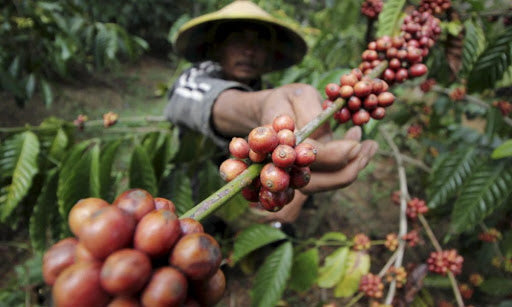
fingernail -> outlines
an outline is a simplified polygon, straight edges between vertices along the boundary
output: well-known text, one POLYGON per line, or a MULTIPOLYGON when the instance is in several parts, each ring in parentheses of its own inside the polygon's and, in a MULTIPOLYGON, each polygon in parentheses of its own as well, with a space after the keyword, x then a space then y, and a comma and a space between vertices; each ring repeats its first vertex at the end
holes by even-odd
POLYGON ((359 164, 360 168, 365 168, 368 162, 368 157, 365 157, 361 158, 361 159, 359 164))
POLYGON ((360 143, 357 143, 350 151, 348 155, 348 160, 352 160, 353 159, 360 153, 362 146, 360 143))

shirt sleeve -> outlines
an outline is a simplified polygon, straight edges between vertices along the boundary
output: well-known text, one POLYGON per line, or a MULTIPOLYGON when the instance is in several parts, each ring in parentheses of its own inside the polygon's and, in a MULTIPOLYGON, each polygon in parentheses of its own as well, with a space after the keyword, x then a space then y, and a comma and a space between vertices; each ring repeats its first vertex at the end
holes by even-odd
POLYGON ((182 73, 173 86, 169 93, 168 103, 164 111, 166 118, 175 124, 182 125, 199 132, 209 137, 214 141, 216 145, 224 147, 228 144, 229 139, 217 133, 213 127, 211 118, 213 105, 220 94, 225 90, 234 88, 247 91, 251 91, 250 87, 235 81, 229 81, 216 77, 213 73, 211 65, 206 65, 202 65, 194 66, 182 73))

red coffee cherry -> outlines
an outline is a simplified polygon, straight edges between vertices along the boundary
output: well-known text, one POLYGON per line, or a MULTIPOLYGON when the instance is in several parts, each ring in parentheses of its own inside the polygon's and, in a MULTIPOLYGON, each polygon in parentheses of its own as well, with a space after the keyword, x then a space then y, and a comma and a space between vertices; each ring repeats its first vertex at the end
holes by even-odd
POLYGON ((373 94, 375 94, 377 95, 383 92, 387 91, 388 87, 389 88, 388 84, 384 81, 380 79, 376 78, 377 79, 373 79, 372 84, 372 88, 373 94))
POLYGON ((140 307, 139 299, 134 297, 117 296, 106 306, 109 307, 140 307))
POLYGON ((428 69, 426 65, 421 63, 419 63, 412 65, 409 69, 409 71, 411 75, 411 77, 418 77, 423 75, 427 73, 428 69))
POLYGON ((174 213, 176 213, 176 208, 174 204, 171 200, 165 199, 166 198, 156 197, 158 198, 154 198, 155 209, 157 210, 160 209, 166 209, 171 211, 174 213))
POLYGON ((389 62, 389 63, 388 67, 391 69, 396 71, 397 70, 400 68, 401 68, 402 64, 400 60, 396 58, 392 58, 389 62))
POLYGON ((370 114, 370 116, 375 119, 379 120, 385 117, 386 111, 383 107, 376 107, 370 114))
POLYGON ((368 81, 359 81, 354 87, 354 94, 359 97, 361 98, 365 97, 371 93, 372 91, 372 84, 368 81))
POLYGON ((128 296, 133 295, 142 289, 151 276, 152 268, 149 257, 144 253, 140 251, 132 249, 123 249, 115 252, 108 256, 102 266, 100 277, 101 284, 104 289, 111 294, 128 296))
POLYGON ((322 109, 324 110, 328 108, 333 105, 333 101, 329 100, 330 99, 325 99, 322 103, 322 109))
POLYGON ((345 85, 353 87, 359 80, 357 76, 355 74, 351 73, 349 73, 342 75, 340 78, 340 85, 343 86, 345 85))
POLYGON ((354 94, 354 90, 352 86, 344 85, 343 87, 342 85, 339 91, 341 97, 345 99, 348 98, 354 94))
POLYGON ((194 298, 203 306, 215 306, 223 297, 226 286, 226 280, 223 272, 220 268, 212 277, 206 280, 199 281, 192 283, 192 293, 194 294, 194 298))
POLYGON ((289 186, 289 182, 290 178, 289 174, 283 169, 278 167, 272 163, 267 163, 262 169, 260 173, 260 179, 262 186, 273 192, 283 191, 285 189, 289 186))
POLYGON ((355 96, 351 96, 348 101, 347 104, 348 109, 352 111, 356 111, 360 109, 362 104, 361 100, 359 97, 355 96))
POLYGON ((198 221, 192 218, 185 217, 187 218, 183 218, 179 219, 179 223, 181 231, 181 236, 194 233, 204 233, 204 228, 202 224, 198 221))
POLYGON ((395 81, 399 83, 401 83, 408 79, 408 73, 407 69, 404 68, 400 68, 395 74, 395 81))
POLYGON ((352 115, 352 120, 355 126, 356 125, 362 125, 366 123, 370 120, 370 116, 368 112, 364 109, 361 109, 353 114, 352 115))
POLYGON ((395 98, 393 94, 389 92, 384 92, 378 95, 378 102, 379 106, 386 107, 387 107, 393 104, 395 98))
POLYGON ((141 189, 131 189, 124 192, 118 196, 112 205, 116 206, 133 215, 137 222, 146 214, 156 209, 152 195, 148 191, 141 189))
POLYGON ((296 156, 295 164, 298 166, 308 166, 315 161, 317 152, 316 148, 312 145, 308 143, 301 143, 296 146, 295 149, 297 155, 296 156))
POLYGON ((237 137, 233 137, 229 144, 229 150, 230 154, 236 158, 240 159, 244 159, 248 158, 250 148, 248 143, 245 139, 237 137))
POLYGON ((167 254, 181 235, 180 223, 177 217, 172 211, 161 209, 152 212, 143 217, 139 223, 137 224, 133 240, 134 248, 147 254, 151 257, 158 257, 167 254))
POLYGON ((283 129, 279 131, 277 135, 279 140, 279 144, 286 145, 293 147, 296 145, 296 137, 293 131, 288 129, 283 129))
POLYGON ((52 292, 53 302, 55 306, 64 307, 79 307, 104 306, 108 304, 110 297, 100 284, 100 276, 101 264, 94 262, 80 262, 70 266, 61 273, 53 285, 52 292))
POLYGON ((282 168, 286 168, 293 165, 295 161, 296 157, 296 153, 293 147, 292 147, 288 145, 278 145, 274 150, 272 154, 272 160, 274 164, 278 167, 282 168))
POLYGON ((261 182, 259 177, 258 175, 251 183, 251 184, 245 187, 241 190, 242 196, 248 201, 252 202, 256 202, 258 201, 260 186, 261 188, 261 182))
POLYGON ((361 79, 363 75, 360 69, 356 68, 352 69, 351 73, 356 76, 358 80, 362 80, 361 79))
POLYGON ((383 72, 382 78, 386 81, 391 83, 394 82, 395 78, 395 73, 392 69, 388 68, 383 72))
POLYGON ((222 258, 221 250, 216 240, 208 234, 204 233, 193 233, 182 237, 175 246, 169 258, 169 261, 172 266, 176 267, 181 271, 189 278, 193 280, 203 280, 211 277, 217 272, 222 258))
POLYGON ((129 245, 132 241, 133 234, 135 229, 135 221, 132 215, 115 206, 108 206, 95 211, 84 223, 82 227, 80 240, 95 258, 99 259, 103 259, 113 252, 129 245))
POLYGON ((363 275, 360 281, 359 288, 359 290, 363 292, 367 296, 373 298, 380 298, 383 296, 383 292, 384 286, 382 282, 380 277, 371 273, 370 273, 363 275))
POLYGON ((277 135, 274 129, 266 126, 262 126, 253 129, 249 134, 248 139, 249 144, 251 149, 252 150, 259 153, 269 153, 273 151, 279 142, 277 135))
POLYGON ((169 306, 181 306, 185 301, 187 296, 188 284, 186 277, 178 270, 172 267, 162 267, 153 274, 148 284, 141 294, 141 301, 144 306, 160 307, 169 306))
POLYGON ((99 198, 85 198, 77 202, 71 209, 68 216, 68 223, 73 234, 78 237, 80 236, 79 232, 85 220, 94 212, 99 209, 104 207, 109 206, 109 203, 99 198))
POLYGON ((288 129, 289 130, 294 131, 295 127, 295 123, 292 117, 288 115, 281 115, 276 117, 273 121, 272 125, 273 129, 277 132, 279 132, 284 129, 288 129))
POLYGON ((386 57, 389 59, 392 59, 396 57, 398 52, 398 49, 394 47, 390 47, 392 48, 387 49, 386 53, 386 57))
POLYGON ((223 180, 227 182, 229 182, 235 178, 244 171, 248 167, 246 163, 244 161, 235 159, 228 159, 224 161, 223 162, 219 168, 220 175, 223 180))
POLYGON ((302 188, 308 184, 311 178, 311 171, 309 167, 308 166, 302 167, 296 166, 292 166, 292 167, 290 171, 290 187, 296 189, 302 188))
POLYGON ((374 94, 370 94, 365 99, 364 98, 363 105, 366 110, 370 110, 375 109, 378 105, 378 99, 376 95, 374 94))
POLYGON ((340 123, 344 123, 351 119, 351 114, 350 110, 346 107, 344 107, 338 111, 334 113, 334 119, 338 121, 340 123))
POLYGON ((267 153, 258 153, 254 151, 251 149, 249 152, 249 158, 252 162, 257 163, 263 162, 267 157, 267 153))
POLYGON ((46 251, 43 257, 42 275, 44 280, 47 285, 53 285, 60 274, 63 271, 68 267, 75 263, 75 253, 78 242, 75 238, 66 238, 54 244, 51 248, 46 251))
POLYGON ((334 83, 328 83, 325 88, 325 92, 327 96, 330 100, 334 100, 339 97, 340 93, 339 94, 340 88, 340 87, 338 84, 334 83))
POLYGON ((262 206, 262 207, 268 211, 274 212, 278 211, 287 204, 293 199, 295 190, 292 188, 288 188, 282 191, 277 192, 273 192, 263 187, 261 187, 259 195, 259 202, 262 206))
POLYGON ((75 254, 75 262, 99 262, 100 260, 94 257, 88 249, 80 242, 76 245, 75 254))

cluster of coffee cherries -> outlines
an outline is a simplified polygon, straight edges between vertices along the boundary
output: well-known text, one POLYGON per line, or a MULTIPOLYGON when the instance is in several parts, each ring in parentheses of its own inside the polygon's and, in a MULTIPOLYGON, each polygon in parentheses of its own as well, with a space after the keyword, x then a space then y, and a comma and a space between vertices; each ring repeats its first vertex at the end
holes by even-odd
POLYGON ((429 271, 439 274, 446 275, 449 271, 456 275, 461 273, 463 262, 464 261, 463 257, 459 255, 455 249, 445 250, 438 252, 431 252, 431 254, 427 261, 429 271))
POLYGON ((512 111, 512 103, 509 102, 504 100, 500 100, 502 101, 495 101, 492 103, 493 107, 495 107, 499 109, 501 113, 504 117, 508 116, 512 111))
POLYGON ((395 251, 397 249, 398 245, 398 238, 396 234, 394 233, 390 233, 386 235, 386 239, 384 244, 387 249, 391 251, 395 251))
POLYGON ((451 90, 451 91, 449 94, 450 99, 453 101, 460 101, 466 98, 466 88, 463 86, 460 87, 457 87, 451 90))
POLYGON ((87 115, 81 114, 79 114, 75 120, 74 119, 73 124, 81 131, 83 131, 85 127, 85 122, 89 120, 88 119, 87 115))
POLYGON ((427 213, 429 209, 426 205, 425 201, 415 197, 416 198, 413 198, 407 202, 406 215, 411 219, 416 219, 419 214, 423 214, 427 213))
POLYGON ((436 83, 435 79, 430 78, 428 79, 427 79, 423 82, 420 85, 420 89, 425 93, 429 92, 436 84, 436 83))
POLYGON ((397 288, 399 288, 403 287, 403 286, 407 280, 407 273, 404 267, 399 267, 391 266, 386 273, 385 278, 385 280, 389 283, 395 280, 397 288))
POLYGON ((361 13, 370 19, 376 19, 381 11, 382 11, 383 4, 382 0, 366 0, 362 3, 361 8, 361 13))
POLYGON ((218 242, 211 236, 204 232, 203 226, 196 220, 189 218, 178 219, 173 202, 163 198, 154 198, 147 191, 140 189, 132 189, 124 192, 111 204, 99 198, 86 198, 79 201, 71 208, 68 218, 69 227, 75 236, 61 240, 49 248, 44 255, 42 269, 44 281, 52 287, 53 301, 56 307, 125 306, 193 306, 210 306, 216 304, 223 296, 226 283, 225 277, 220 267, 222 256, 218 242))
POLYGON ((363 292, 366 296, 373 298, 380 298, 384 295, 383 294, 384 285, 380 276, 372 274, 373 273, 369 273, 362 276, 359 283, 359 290, 363 292))
POLYGON ((413 247, 419 244, 420 242, 420 236, 418 230, 414 229, 402 236, 402 239, 406 242, 409 247, 413 247))
POLYGON ((119 118, 119 115, 116 113, 110 111, 104 114, 103 115, 103 123, 105 128, 111 127, 112 126, 116 124, 119 118))
POLYGON ((371 242, 368 236, 364 235, 366 234, 359 233, 354 236, 352 241, 353 243, 352 249, 357 251, 361 251, 370 249, 371 245, 371 242))
POLYGON ((221 178, 228 182, 234 179, 246 169, 250 163, 265 163, 258 177, 253 180, 251 184, 242 189, 241 193, 246 200, 257 203, 260 207, 273 212, 278 211, 292 200, 296 189, 302 188, 308 184, 311 176, 310 164, 315 161, 317 152, 313 145, 306 143, 296 144, 296 137, 294 133, 295 125, 294 121, 289 115, 280 115, 273 120, 272 125, 261 126, 253 129, 249 134, 247 139, 234 137, 229 144, 229 152, 233 157, 226 160, 221 164, 219 169, 221 178))
POLYGON ((478 236, 479 240, 486 242, 495 242, 499 241, 502 237, 502 235, 500 231, 495 228, 491 228, 486 231, 479 234, 478 236))
POLYGON ((421 0, 418 10, 421 12, 427 12, 433 15, 437 15, 440 14, 445 11, 451 7, 451 1, 449 0, 421 0))
POLYGON ((341 98, 345 99, 346 105, 334 114, 334 119, 340 123, 345 123, 351 119, 354 125, 363 125, 369 121, 370 117, 378 120, 384 118, 386 113, 385 108, 393 104, 395 97, 393 94, 387 91, 389 87, 385 81, 378 79, 372 79, 362 75, 361 69, 354 69, 350 72, 341 76, 339 84, 335 83, 326 84, 325 91, 327 98, 323 103, 323 109, 328 108, 336 99, 341 98))

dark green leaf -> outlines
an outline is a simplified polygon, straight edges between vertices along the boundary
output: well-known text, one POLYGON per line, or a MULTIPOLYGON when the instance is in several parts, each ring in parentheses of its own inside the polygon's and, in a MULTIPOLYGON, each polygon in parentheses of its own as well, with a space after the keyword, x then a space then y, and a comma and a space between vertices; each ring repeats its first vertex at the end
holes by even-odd
POLYGON ((225 203, 222 207, 215 211, 215 215, 228 222, 236 220, 239 217, 249 208, 248 201, 240 194, 242 193, 237 193, 225 203))
POLYGON ((512 280, 509 278, 490 277, 492 278, 487 279, 480 285, 479 289, 484 292, 490 295, 495 296, 508 296, 512 294, 512 280))
POLYGON ((48 231, 58 231, 56 225, 52 225, 52 217, 59 214, 58 209, 57 193, 58 179, 58 173, 56 169, 49 171, 40 194, 34 207, 29 226, 29 231, 32 247, 37 251, 44 251, 49 245, 48 231))
POLYGON ((36 82, 36 78, 34 74, 33 73, 29 75, 26 82, 25 89, 26 95, 28 99, 32 98, 33 94, 35 90, 36 82))
POLYGON ((463 46, 462 59, 462 69, 461 74, 465 77, 472 69, 474 64, 478 59, 478 58, 485 48, 486 42, 485 35, 481 27, 473 20, 468 20, 464 23, 465 31, 464 42, 463 46))
POLYGON ((340 232, 327 232, 329 233, 325 233, 319 240, 320 241, 331 241, 344 242, 348 241, 346 239, 346 235, 340 232))
POLYGON ((347 264, 347 258, 349 254, 349 247, 341 247, 336 250, 325 258, 325 262, 323 266, 319 268, 318 286, 324 288, 329 288, 335 286, 344 276, 346 270, 347 264))
POLYGON ((474 228, 496 209, 503 205, 512 191, 512 167, 506 163, 493 163, 485 161, 476 170, 472 171, 470 177, 466 181, 460 192, 460 196, 456 200, 452 214, 452 225, 456 234, 466 230, 474 228))
POLYGON ((378 18, 378 28, 377 32, 376 37, 381 37, 386 35, 390 36, 394 36, 398 32, 400 28, 400 17, 403 11, 403 7, 405 3, 405 0, 389 0, 386 1, 380 14, 378 18))
POLYGON ((494 40, 481 54, 468 76, 468 87, 472 93, 474 91, 479 91, 490 88, 494 88, 495 84, 504 76, 504 74, 512 64, 512 27, 507 27, 505 31, 494 40))
POLYGON ((153 155, 152 162, 156 177, 157 181, 159 181, 167 165, 171 159, 173 150, 172 145, 172 135, 169 133, 161 134, 161 144, 157 144, 156 150, 153 155))
POLYGON ((173 171, 171 175, 171 181, 169 185, 170 189, 170 192, 167 198, 173 201, 176 206, 177 211, 178 215, 181 215, 193 207, 194 207, 194 202, 192 196, 192 191, 190 179, 189 179, 184 170, 178 169, 173 171))
POLYGON ((155 174, 149 158, 147 153, 143 147, 139 145, 136 145, 133 151, 130 163, 129 178, 129 184, 130 188, 139 188, 143 189, 147 191, 152 195, 157 195, 157 184, 155 174))
POLYGON ((51 105, 53 101, 53 94, 52 89, 50 85, 46 79, 41 79, 41 85, 43 93, 44 102, 47 107, 51 106, 51 105))
POLYGON ((301 292, 305 291, 312 287, 315 282, 318 275, 319 255, 318 249, 313 248, 294 256, 294 258, 289 285, 290 289, 301 292))
POLYGON ((293 253, 292 244, 289 242, 284 242, 270 255, 268 256, 256 275, 254 282, 254 286, 252 290, 252 306, 265 307, 275 306, 278 301, 281 297, 286 287, 286 283, 290 275, 292 264, 293 253))
POLYGON ((428 206, 431 208, 436 208, 445 203, 450 197, 454 196, 457 191, 464 182, 464 181, 470 174, 477 162, 476 151, 472 148, 465 148, 454 153, 450 153, 437 158, 429 179, 430 183, 427 189, 427 198, 429 201, 428 206))
POLYGON ((233 256, 233 260, 235 263, 250 253, 268 244, 276 241, 285 239, 286 235, 280 230, 266 225, 260 224, 255 224, 245 229, 235 238, 233 256))
POLYGON ((199 174, 199 200, 201 201, 205 199, 210 196, 213 192, 217 191, 223 184, 223 182, 219 174, 218 168, 211 160, 207 160, 204 164, 200 169, 199 174))
POLYGON ((114 163, 117 156, 117 151, 123 140, 117 140, 107 144, 102 150, 100 160, 100 173, 99 177, 100 183, 100 197, 108 201, 112 201, 114 196, 113 185, 113 179, 111 174, 114 163))
POLYGON ((0 221, 5 222, 15 208, 26 195, 31 187, 33 178, 38 171, 37 159, 40 151, 40 144, 38 138, 34 133, 28 131, 16 135, 5 142, 0 149, 0 169, 3 178, 10 177, 10 183, 6 186, 2 187, 0 191, 0 221))
POLYGON ((499 159, 512 156, 512 139, 511 139, 509 140, 508 140, 503 143, 494 150, 491 156, 494 159, 499 159))

